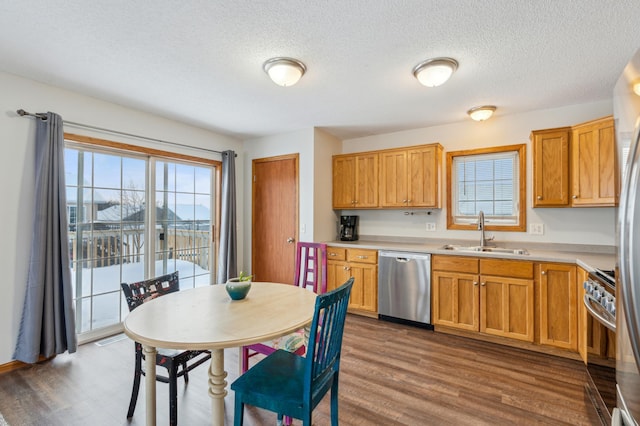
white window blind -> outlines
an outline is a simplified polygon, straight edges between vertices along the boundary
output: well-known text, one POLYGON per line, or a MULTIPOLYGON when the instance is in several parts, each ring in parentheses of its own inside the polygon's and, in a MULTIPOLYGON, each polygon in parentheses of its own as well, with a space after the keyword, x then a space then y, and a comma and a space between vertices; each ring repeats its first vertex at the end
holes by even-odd
POLYGON ((517 224, 519 215, 519 180, 519 160, 517 150, 505 152, 454 157, 452 164, 452 203, 455 223, 471 223, 475 222, 480 211, 484 212, 486 223, 510 225, 517 224))

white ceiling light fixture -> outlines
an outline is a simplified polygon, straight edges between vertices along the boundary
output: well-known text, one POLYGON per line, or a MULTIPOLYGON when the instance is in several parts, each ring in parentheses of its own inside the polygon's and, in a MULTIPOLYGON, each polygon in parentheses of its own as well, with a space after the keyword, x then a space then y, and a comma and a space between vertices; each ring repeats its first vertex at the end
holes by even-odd
POLYGON ((285 87, 291 86, 297 83, 306 71, 306 66, 300 61, 292 58, 284 57, 276 57, 268 60, 263 64, 263 68, 275 84, 285 87))
POLYGON ((640 81, 637 81, 632 84, 632 86, 633 90, 636 95, 640 96, 640 81))
POLYGON ((472 108, 467 111, 468 115, 475 121, 484 121, 490 118, 496 110, 496 106, 487 105, 483 106, 480 106, 472 108))
POLYGON ((430 87, 436 87, 445 83, 457 69, 458 65, 457 61, 451 58, 444 57, 440 57, 427 60, 416 65, 412 70, 413 74, 418 81, 425 86, 430 87))

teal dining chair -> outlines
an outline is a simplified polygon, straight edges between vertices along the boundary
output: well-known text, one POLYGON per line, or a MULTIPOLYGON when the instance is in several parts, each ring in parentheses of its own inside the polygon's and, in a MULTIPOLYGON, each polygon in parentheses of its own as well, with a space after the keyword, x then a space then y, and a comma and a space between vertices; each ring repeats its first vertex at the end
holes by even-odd
POLYGON ((231 388, 235 393, 235 402, 234 425, 239 426, 243 424, 244 404, 259 407, 276 413, 280 425, 284 416, 299 419, 306 425, 311 426, 312 411, 331 389, 331 422, 333 426, 338 426, 338 381, 343 332, 349 298, 354 279, 352 277, 338 288, 317 297, 313 319, 311 324, 308 348, 305 357, 280 349, 267 356, 232 383, 231 388))

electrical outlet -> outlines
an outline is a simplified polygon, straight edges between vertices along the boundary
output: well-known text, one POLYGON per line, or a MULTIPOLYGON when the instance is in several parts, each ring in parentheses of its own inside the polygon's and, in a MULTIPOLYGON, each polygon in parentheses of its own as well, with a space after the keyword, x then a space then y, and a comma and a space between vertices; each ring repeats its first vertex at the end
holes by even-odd
POLYGON ((531 223, 529 229, 529 233, 533 235, 543 235, 544 233, 544 224, 538 223, 531 223))
POLYGON ((434 222, 427 222, 426 225, 426 231, 433 232, 431 231, 436 231, 436 223, 434 222))

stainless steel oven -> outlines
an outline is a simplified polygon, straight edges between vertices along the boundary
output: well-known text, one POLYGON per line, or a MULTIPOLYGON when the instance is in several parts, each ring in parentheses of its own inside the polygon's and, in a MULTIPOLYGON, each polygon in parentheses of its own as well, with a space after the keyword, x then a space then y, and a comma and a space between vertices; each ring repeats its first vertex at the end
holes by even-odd
POLYGON ((585 390, 595 409, 599 418, 603 425, 610 425, 612 413, 616 403, 616 308, 614 271, 595 270, 590 272, 588 278, 583 285, 585 293, 583 302, 587 310, 587 367, 588 375, 585 390))

